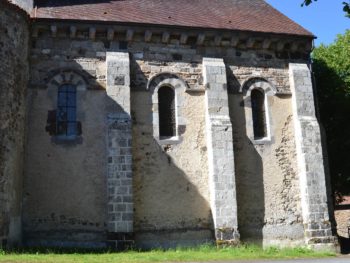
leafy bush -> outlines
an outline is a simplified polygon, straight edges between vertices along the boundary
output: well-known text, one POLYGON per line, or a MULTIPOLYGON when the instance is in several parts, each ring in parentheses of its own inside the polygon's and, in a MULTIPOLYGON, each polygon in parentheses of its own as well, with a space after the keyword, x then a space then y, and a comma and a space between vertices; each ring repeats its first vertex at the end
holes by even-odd
POLYGON ((350 149, 350 59, 350 30, 347 30, 344 35, 339 35, 333 44, 327 45, 322 45, 314 49, 312 54, 313 64, 313 70, 315 75, 317 95, 319 106, 321 121, 325 129, 327 136, 327 143, 329 159, 332 187, 335 192, 341 195, 350 195, 350 163, 349 159, 350 149))

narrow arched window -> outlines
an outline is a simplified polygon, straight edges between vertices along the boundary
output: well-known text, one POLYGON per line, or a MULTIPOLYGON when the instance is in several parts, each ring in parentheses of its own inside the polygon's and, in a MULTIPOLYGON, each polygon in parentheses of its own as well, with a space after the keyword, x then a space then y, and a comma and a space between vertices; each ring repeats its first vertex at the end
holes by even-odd
POLYGON ((257 139, 267 137, 266 121, 265 104, 265 96, 264 92, 258 89, 253 89, 251 92, 251 98, 252 114, 253 120, 254 138, 257 139))
POLYGON ((159 114, 159 134, 160 138, 167 138, 171 137, 176 136, 176 132, 175 97, 175 90, 168 86, 164 86, 160 88, 159 88, 158 92, 159 114))
POLYGON ((57 136, 73 137, 77 135, 78 133, 76 117, 76 86, 69 84, 65 84, 58 87, 57 110, 57 136))

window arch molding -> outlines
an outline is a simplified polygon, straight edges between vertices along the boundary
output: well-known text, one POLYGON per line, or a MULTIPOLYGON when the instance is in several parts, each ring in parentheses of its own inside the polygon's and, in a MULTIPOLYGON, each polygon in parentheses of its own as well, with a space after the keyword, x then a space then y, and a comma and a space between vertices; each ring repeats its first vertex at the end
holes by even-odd
POLYGON ((77 91, 83 91, 87 90, 87 82, 84 76, 76 71, 76 70, 67 68, 69 69, 52 70, 49 74, 48 78, 47 87, 49 91, 51 90, 56 91, 56 89, 60 86, 67 84, 75 85, 77 87, 77 91))
POLYGON ((246 119, 246 125, 247 137, 255 144, 263 144, 270 143, 273 139, 273 130, 271 127, 273 123, 271 117, 269 103, 270 100, 269 97, 273 97, 277 91, 274 85, 265 79, 266 78, 258 77, 251 77, 244 81, 242 85, 240 90, 243 95, 244 106, 246 119), (252 96, 252 91, 259 91, 260 93, 257 92, 253 95, 263 94, 262 98, 260 97, 259 101, 252 101, 258 97, 256 96, 252 96))
POLYGON ((153 135, 157 141, 161 144, 175 144, 181 142, 182 138, 181 135, 185 132, 186 124, 186 120, 183 113, 184 101, 185 97, 184 96, 187 86, 185 81, 175 74, 166 72, 162 72, 152 77, 149 81, 147 85, 147 90, 151 91, 152 101, 152 115, 153 131, 153 135), (170 138, 165 139, 161 138, 159 130, 160 130, 159 105, 159 97, 158 90, 163 87, 168 87, 173 89, 175 94, 175 129, 174 136, 170 138))
POLYGON ((253 89, 260 89, 268 96, 272 96, 276 95, 277 91, 276 87, 270 82, 265 79, 266 78, 258 77, 250 77, 244 81, 241 87, 240 92, 242 92, 244 96, 250 96, 253 89))

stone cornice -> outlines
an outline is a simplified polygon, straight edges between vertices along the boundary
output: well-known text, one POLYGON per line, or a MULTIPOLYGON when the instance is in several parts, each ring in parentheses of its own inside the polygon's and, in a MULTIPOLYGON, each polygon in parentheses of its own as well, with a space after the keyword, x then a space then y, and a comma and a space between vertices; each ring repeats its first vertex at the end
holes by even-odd
POLYGON ((32 25, 32 37, 36 38, 42 34, 47 34, 55 38, 67 38, 85 40, 89 39, 94 40, 116 41, 158 43, 168 44, 167 43, 196 46, 205 46, 230 47, 242 49, 274 50, 280 52, 286 51, 293 52, 310 53, 312 48, 312 39, 300 36, 280 35, 264 33, 226 31, 218 30, 207 30, 176 28, 167 27, 122 25, 95 23, 86 23, 71 21, 67 21, 63 22, 50 20, 35 20, 32 25))

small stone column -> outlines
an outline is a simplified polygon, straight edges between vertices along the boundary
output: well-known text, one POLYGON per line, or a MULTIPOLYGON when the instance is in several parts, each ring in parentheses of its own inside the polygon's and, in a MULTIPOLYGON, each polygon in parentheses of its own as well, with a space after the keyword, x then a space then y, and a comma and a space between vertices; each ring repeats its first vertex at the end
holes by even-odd
POLYGON ((300 183, 302 210, 306 244, 314 248, 322 248, 335 249, 335 239, 332 234, 328 208, 325 176, 321 140, 319 124, 316 118, 315 111, 313 91, 310 70, 306 64, 294 64, 290 63, 289 68, 290 85, 292 93, 293 113, 295 134, 298 169, 300 183))
POLYGON ((235 180, 234 159, 232 130, 232 126, 229 115, 226 70, 223 59, 203 58, 203 75, 206 92, 205 98, 206 100, 206 122, 209 171, 209 181, 211 204, 211 209, 214 223, 216 240, 218 244, 235 244, 239 242, 237 215, 236 187, 235 180))
POLYGON ((108 169, 107 179, 108 217, 108 224, 109 240, 117 241, 116 248, 122 248, 126 245, 132 243, 133 237, 133 197, 132 174, 132 126, 130 114, 130 69, 129 54, 125 52, 107 52, 106 58, 107 68, 107 93, 109 101, 107 103, 107 126, 108 124, 107 147, 108 169))

